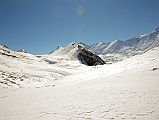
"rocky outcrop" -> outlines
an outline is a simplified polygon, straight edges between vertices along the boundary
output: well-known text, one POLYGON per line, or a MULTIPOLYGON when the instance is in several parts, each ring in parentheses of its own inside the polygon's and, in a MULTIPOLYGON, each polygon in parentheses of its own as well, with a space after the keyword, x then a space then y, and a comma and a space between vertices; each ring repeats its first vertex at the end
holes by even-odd
POLYGON ((88 49, 79 44, 77 45, 78 49, 78 55, 77 56, 78 58, 81 62, 82 63, 89 66, 102 65, 106 63, 98 56, 89 51, 88 49))

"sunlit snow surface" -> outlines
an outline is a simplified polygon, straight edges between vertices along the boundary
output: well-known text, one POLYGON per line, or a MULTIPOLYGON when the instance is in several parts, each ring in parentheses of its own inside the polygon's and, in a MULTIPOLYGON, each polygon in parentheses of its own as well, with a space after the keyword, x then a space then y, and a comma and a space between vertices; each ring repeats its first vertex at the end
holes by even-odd
POLYGON ((58 56, 45 55, 39 58, 26 53, 11 53, 25 57, 14 58, 3 55, 0 54, 0 87, 1 85, 0 94, 0 120, 110 120, 135 120, 159 120, 159 52, 159 48, 155 48, 141 55, 137 55, 117 63, 102 65, 104 66, 92 66, 92 67, 83 65, 76 61, 61 58, 58 56))

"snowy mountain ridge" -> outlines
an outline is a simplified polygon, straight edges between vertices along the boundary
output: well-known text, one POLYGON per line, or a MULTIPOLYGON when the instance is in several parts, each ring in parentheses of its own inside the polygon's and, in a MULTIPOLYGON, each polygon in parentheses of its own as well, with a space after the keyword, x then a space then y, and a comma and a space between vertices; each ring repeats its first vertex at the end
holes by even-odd
POLYGON ((159 46, 159 27, 157 28, 152 32, 148 34, 140 35, 136 37, 134 37, 124 41, 119 40, 115 40, 111 42, 107 43, 99 43, 91 45, 89 48, 92 52, 98 55, 100 54, 104 55, 105 54, 111 53, 111 54, 115 53, 124 55, 131 56, 144 53, 145 52, 155 47, 159 46))

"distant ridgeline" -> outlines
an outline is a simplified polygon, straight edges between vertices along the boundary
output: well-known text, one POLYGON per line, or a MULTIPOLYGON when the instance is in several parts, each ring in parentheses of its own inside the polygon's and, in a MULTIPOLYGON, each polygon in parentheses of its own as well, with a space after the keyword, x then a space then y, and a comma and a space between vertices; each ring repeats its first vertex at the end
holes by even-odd
POLYGON ((157 28, 152 32, 148 34, 140 35, 136 37, 134 37, 124 41, 119 40, 111 41, 113 42, 104 43, 100 43, 94 44, 90 46, 89 47, 90 50, 94 53, 98 55, 100 54, 115 53, 131 56, 144 53, 145 52, 155 47, 158 47, 159 45, 159 27, 157 28))
MULTIPOLYGON (((111 63, 115 61, 123 60, 125 58, 136 55, 145 53, 147 51, 155 47, 159 47, 159 27, 152 31, 151 33, 137 36, 124 41, 119 40, 115 40, 111 42, 105 43, 97 43, 89 46, 84 43, 72 43, 65 47, 62 47, 58 46, 56 50, 51 52, 50 51, 50 55, 56 56, 60 56, 67 59, 75 59, 81 61, 81 63, 82 63, 89 66, 98 65, 102 65, 106 63, 111 63)), ((2 44, 0 44, 0 53, 8 56, 18 57, 13 54, 17 51, 11 51, 6 45, 2 44)), ((21 49, 16 52, 28 53, 23 49, 21 49)))
POLYGON ((70 44, 66 47, 65 48, 59 47, 57 49, 53 54, 64 56, 68 55, 68 58, 73 59, 77 58, 77 59, 81 61, 81 63, 91 66, 96 65, 102 65, 106 63, 110 63, 122 60, 128 57, 134 56, 135 55, 142 54, 155 47, 158 47, 159 45, 159 28, 156 28, 155 30, 148 34, 140 35, 136 37, 134 37, 124 41, 119 40, 115 40, 111 42, 105 43, 100 43, 94 44, 89 46, 84 43, 72 43, 70 44))

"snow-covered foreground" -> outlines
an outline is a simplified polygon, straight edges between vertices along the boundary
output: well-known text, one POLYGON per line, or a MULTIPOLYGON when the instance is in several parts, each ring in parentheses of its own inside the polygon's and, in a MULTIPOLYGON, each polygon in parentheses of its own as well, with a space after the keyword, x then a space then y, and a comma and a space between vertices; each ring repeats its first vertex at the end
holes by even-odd
POLYGON ((138 55, 123 61, 109 65, 89 67, 82 65, 78 66, 77 73, 74 66, 69 72, 69 69, 63 68, 63 71, 73 73, 65 76, 60 79, 53 82, 48 82, 46 87, 17 88, 4 88, 0 89, 0 120, 55 120, 107 120, 111 119, 118 120, 130 120, 134 119, 139 120, 159 120, 159 48, 155 48, 142 55, 138 55))

